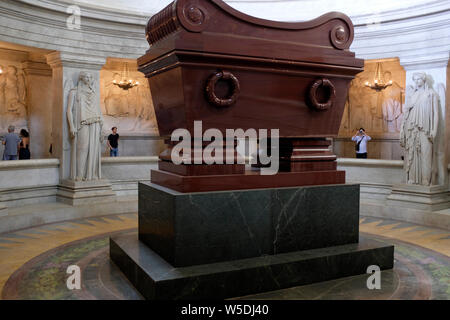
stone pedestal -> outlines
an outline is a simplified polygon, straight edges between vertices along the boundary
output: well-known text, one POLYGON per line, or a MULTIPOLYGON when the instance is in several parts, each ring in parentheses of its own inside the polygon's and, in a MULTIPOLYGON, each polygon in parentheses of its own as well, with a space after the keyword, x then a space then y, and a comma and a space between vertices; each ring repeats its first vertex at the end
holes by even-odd
POLYGON ((174 266, 185 266, 253 257, 264 255, 311 249, 358 242, 359 220, 359 185, 326 186, 223 191, 202 193, 182 193, 154 184, 139 183, 139 240, 151 248, 174 266))
POLYGON ((253 258, 184 267, 174 267, 137 239, 137 235, 123 236, 118 235, 110 239, 110 254, 111 258, 146 299, 156 299, 160 300, 175 299, 219 299, 239 296, 281 289, 299 285, 304 285, 338 278, 366 273, 368 265, 378 265, 381 270, 393 268, 393 261, 394 247, 385 245, 377 241, 364 239, 357 243, 310 250, 298 251, 274 255, 265 255, 253 258))
POLYGON ((72 205, 84 205, 92 203, 94 204, 110 202, 116 201, 116 197, 115 193, 112 189, 111 183, 107 180, 78 181, 67 180, 63 180, 58 187, 57 196, 57 200, 64 203, 72 205))
POLYGON ((448 188, 444 186, 426 186, 406 184, 399 184, 392 187, 391 193, 387 198, 387 205, 394 207, 404 207, 405 209, 420 210, 418 211, 433 212, 449 208, 450 204, 450 200, 448 188))
POLYGON ((139 188, 139 235, 111 237, 110 256, 133 284, 148 299, 224 298, 266 291, 364 273, 369 265, 377 265, 382 269, 393 268, 393 247, 370 241, 358 243, 359 227, 359 185, 335 185, 208 192, 182 193, 156 185, 140 183, 139 188))

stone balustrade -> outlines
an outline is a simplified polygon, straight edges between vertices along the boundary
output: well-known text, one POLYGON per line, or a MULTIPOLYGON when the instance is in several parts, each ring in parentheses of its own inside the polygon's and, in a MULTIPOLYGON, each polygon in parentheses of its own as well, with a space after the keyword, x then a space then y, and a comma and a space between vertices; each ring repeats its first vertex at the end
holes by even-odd
MULTIPOLYGON (((37 160, 7 161, 0 161, 0 221, 5 223, 0 230, 2 232, 40 223, 41 219, 37 217, 32 221, 24 219, 22 224, 15 215, 31 214, 35 205, 60 206, 56 202, 59 180, 59 159, 39 159, 37 160)), ((360 209, 362 215, 384 217, 438 226, 442 228, 450 228, 449 221, 450 214, 444 212, 421 214, 408 213, 403 209, 393 209, 387 206, 388 198, 392 191, 392 186, 403 183, 403 162, 395 160, 338 158, 338 170, 346 170, 346 179, 348 183, 360 183, 361 200, 360 209)), ((117 204, 111 204, 116 211, 130 212, 137 209, 137 188, 138 182, 150 180, 150 170, 157 167, 158 156, 144 156, 142 157, 130 157, 102 158, 102 178, 109 180, 118 200, 117 204)), ((41 221, 57 221, 76 217, 82 210, 71 209, 74 217, 53 212, 56 209, 48 207, 50 217, 41 221)), ((94 216, 111 212, 109 207, 97 208, 92 206, 91 211, 81 213, 94 216)), ((69 209, 65 205, 64 209, 58 207, 61 211, 69 209)), ((42 216, 47 212, 40 212, 42 216)))

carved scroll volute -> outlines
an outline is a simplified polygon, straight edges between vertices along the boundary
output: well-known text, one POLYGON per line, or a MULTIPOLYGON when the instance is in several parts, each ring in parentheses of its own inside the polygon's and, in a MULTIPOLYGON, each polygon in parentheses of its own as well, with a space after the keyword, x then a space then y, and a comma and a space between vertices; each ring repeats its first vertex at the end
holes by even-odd
POLYGON ((231 73, 227 71, 220 71, 222 72, 217 72, 212 75, 208 78, 205 90, 206 91, 206 95, 208 102, 218 107, 224 107, 229 106, 235 103, 240 93, 240 84, 237 78, 231 73), (231 88, 231 92, 230 96, 225 98, 221 98, 217 97, 215 90, 216 84, 220 80, 224 80, 230 83, 231 88))
POLYGON ((349 20, 349 22, 341 21, 335 25, 330 31, 330 40, 332 45, 337 49, 343 50, 348 49, 353 41, 354 35, 353 26, 349 20), (347 24, 350 23, 351 25, 347 24))
POLYGON ((200 32, 204 30, 207 26, 209 20, 209 16, 208 12, 205 7, 197 3, 197 1, 184 0, 178 2, 177 9, 177 15, 180 22, 186 29, 192 32, 200 32))
POLYGON ((325 110, 331 108, 335 101, 336 97, 336 91, 335 87, 329 79, 323 78, 322 79, 318 79, 314 81, 310 87, 309 92, 309 102, 313 108, 320 111, 325 110))
POLYGON ((149 44, 152 45, 157 42, 173 33, 177 31, 180 26, 177 17, 176 6, 176 2, 173 2, 166 7, 161 11, 150 18, 145 29, 146 37, 149 44))

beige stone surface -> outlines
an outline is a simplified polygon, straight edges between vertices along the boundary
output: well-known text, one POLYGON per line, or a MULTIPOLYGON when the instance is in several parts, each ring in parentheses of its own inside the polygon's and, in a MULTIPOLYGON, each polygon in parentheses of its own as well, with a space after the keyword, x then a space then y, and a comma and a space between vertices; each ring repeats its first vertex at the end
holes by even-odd
POLYGON ((59 163, 58 159, 44 159, 42 160, 26 160, 4 161, 0 161, 0 190, 14 188, 22 188, 43 185, 56 185, 59 181, 58 173, 59 163))
MULTIPOLYGON (((404 152, 399 143, 398 133, 395 137, 388 135, 382 136, 378 138, 371 136, 372 140, 368 142, 367 146, 368 154, 368 158, 371 159, 397 160, 401 160, 404 152)), ((355 158, 355 142, 351 141, 351 137, 340 137, 333 139, 333 149, 335 153, 338 157, 345 158, 355 158)))
POLYGON ((449 186, 441 187, 436 186, 424 187, 404 184, 403 161, 393 160, 363 159, 354 159, 338 158, 338 170, 345 170, 347 183, 360 183, 360 213, 364 215, 417 223, 425 225, 438 227, 450 230, 450 215, 448 210, 450 210, 449 195, 449 186))
POLYGON ((338 170, 346 170, 346 181, 349 182, 373 184, 380 184, 389 185, 401 183, 403 178, 403 161, 397 160, 360 159, 344 158, 338 158, 337 162, 338 166, 338 170))
POLYGON ((388 134, 394 135, 400 131, 400 126, 395 125, 399 119, 401 122, 402 106, 404 102, 405 72, 398 59, 380 59, 376 60, 366 60, 363 72, 359 73, 351 83, 344 113, 339 133, 339 137, 345 137, 352 136, 359 128, 363 127, 372 138, 380 138, 388 134), (392 80, 392 85, 378 92, 365 86, 366 82, 373 83, 374 81, 377 62, 381 64, 383 72, 382 75, 385 83, 392 80), (394 102, 398 102, 394 106, 394 102))
MULTIPOLYGON (((120 136, 118 148, 119 146, 119 157, 130 157, 155 156, 160 154, 165 148, 164 138, 159 136, 145 135, 131 135, 123 134, 120 130, 119 132, 118 132, 120 136)), ((104 141, 102 144, 102 153, 103 157, 109 157, 110 155, 109 149, 106 142, 109 133, 104 135, 104 141)))
POLYGON ((116 126, 121 135, 133 136, 146 135, 157 136, 159 135, 153 103, 148 81, 142 73, 138 72, 136 60, 114 59, 110 58, 100 72, 100 91, 101 93, 100 102, 105 124, 104 129, 105 134, 109 134, 112 127, 116 126), (139 82, 138 86, 125 90, 119 87, 113 83, 114 79, 117 83, 122 80, 126 81, 131 80, 139 82))
POLYGON ((428 186, 405 184, 392 185, 391 193, 387 198, 387 205, 392 206, 397 206, 430 212, 444 210, 450 207, 450 194, 447 186, 428 186))
POLYGON ((58 186, 57 197, 57 201, 76 206, 90 204, 95 205, 101 203, 112 203, 116 201, 116 195, 112 188, 112 186, 109 180, 95 180, 83 181, 63 180, 58 186))
POLYGON ((28 118, 29 120, 30 146, 31 157, 35 159, 46 158, 52 157, 49 151, 52 140, 51 136, 52 132, 52 115, 49 111, 52 105, 52 72, 50 66, 45 61, 44 57, 38 57, 33 59, 38 61, 29 60, 34 57, 30 57, 22 65, 26 76, 27 90, 27 103, 29 114, 28 118))

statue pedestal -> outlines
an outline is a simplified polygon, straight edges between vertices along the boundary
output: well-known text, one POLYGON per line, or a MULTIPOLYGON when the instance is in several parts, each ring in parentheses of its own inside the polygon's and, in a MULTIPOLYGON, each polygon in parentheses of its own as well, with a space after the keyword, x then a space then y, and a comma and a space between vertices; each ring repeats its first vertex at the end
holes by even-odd
POLYGON ((79 205, 83 205, 91 203, 102 203, 115 201, 115 193, 112 189, 112 186, 110 182, 106 180, 78 181, 63 180, 58 187, 57 198, 58 201, 75 206, 79 205))
POLYGON ((179 299, 226 298, 279 289, 365 273, 369 265, 376 265, 383 269, 393 268, 393 246, 366 239, 359 242, 359 185, 334 185, 207 192, 181 193, 158 185, 139 183, 139 234, 113 236, 110 240, 110 257, 146 299, 179 299))
POLYGON ((440 211, 449 208, 450 204, 450 200, 448 188, 444 186, 426 186, 406 184, 399 184, 392 187, 391 193, 387 198, 387 205, 394 207, 402 207, 406 209, 410 209, 428 212, 440 211))

